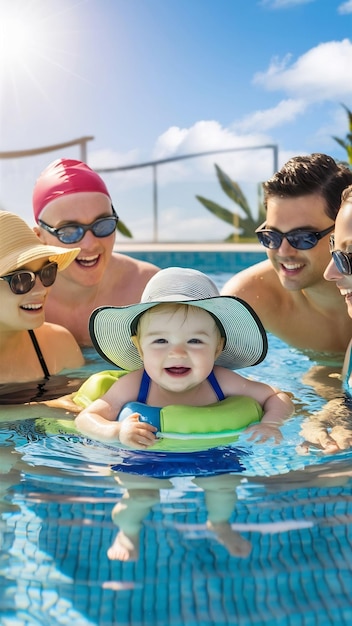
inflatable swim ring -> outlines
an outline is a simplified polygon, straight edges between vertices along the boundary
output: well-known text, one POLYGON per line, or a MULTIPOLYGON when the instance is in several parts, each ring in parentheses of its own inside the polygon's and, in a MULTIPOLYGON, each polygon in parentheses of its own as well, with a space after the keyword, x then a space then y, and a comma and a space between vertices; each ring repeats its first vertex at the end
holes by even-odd
MULTIPOLYGON (((126 403, 117 419, 122 420, 134 413, 139 413, 141 421, 146 421, 156 426, 158 430, 156 443, 147 450, 154 451, 170 451, 187 452, 207 449, 230 444, 237 440, 240 432, 253 423, 260 421, 263 413, 262 408, 254 399, 244 396, 234 396, 210 405, 199 407, 180 405, 171 405, 161 408, 134 402, 126 403)), ((96 399, 102 396, 119 378, 128 372, 121 370, 108 370, 93 375, 83 384, 73 398, 74 402, 80 406, 87 407, 96 399)))

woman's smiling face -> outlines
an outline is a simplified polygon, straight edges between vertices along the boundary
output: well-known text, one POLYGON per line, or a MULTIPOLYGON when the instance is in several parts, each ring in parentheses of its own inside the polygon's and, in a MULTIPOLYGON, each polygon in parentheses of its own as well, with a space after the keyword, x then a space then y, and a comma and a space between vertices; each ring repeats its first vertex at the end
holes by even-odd
MULTIPOLYGON (((350 255, 350 260, 352 264, 352 194, 350 194, 348 200, 343 202, 336 218, 334 234, 334 250, 339 250, 350 255)), ((347 275, 340 273, 332 257, 324 273, 324 278, 329 281, 334 281, 341 294, 345 299, 349 316, 352 318, 352 275, 347 275)))
MULTIPOLYGON (((4 280, 0 280, 0 298, 2 304, 0 308, 0 330, 4 332, 38 328, 45 322, 44 307, 45 300, 48 292, 48 288, 44 287, 39 277, 37 275, 34 287, 28 292, 22 295, 18 295, 12 292, 8 283, 4 280)), ((41 259, 32 262, 18 269, 36 272, 48 263, 48 259, 41 259)))

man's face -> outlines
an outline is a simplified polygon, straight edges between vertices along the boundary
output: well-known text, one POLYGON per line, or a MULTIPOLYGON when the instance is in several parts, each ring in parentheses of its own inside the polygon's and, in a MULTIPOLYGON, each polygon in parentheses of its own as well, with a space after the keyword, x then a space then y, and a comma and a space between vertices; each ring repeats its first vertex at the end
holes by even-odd
MULTIPOLYGON (((90 286, 98 284, 102 278, 111 258, 115 240, 115 232, 106 237, 96 237, 92 231, 87 231, 79 242, 70 244, 64 244, 54 235, 39 226, 36 230, 43 242, 48 244, 70 248, 80 247, 81 251, 73 263, 61 273, 62 278, 78 283, 82 286, 90 286)), ((102 193, 88 192, 82 192, 63 196, 49 203, 39 218, 50 226, 56 228, 75 223, 84 225, 92 223, 96 220, 113 215, 110 199, 102 193)))
MULTIPOLYGON (((276 249, 266 249, 268 257, 277 273, 283 288, 290 290, 299 290, 308 288, 324 282, 323 273, 329 260, 329 237, 325 236, 312 248, 305 250, 297 249, 290 245, 286 238, 283 238, 280 247, 276 249)), ((295 198, 271 197, 267 203, 267 211, 266 228, 286 233, 293 230, 307 230, 315 232, 323 231, 335 223, 325 214, 325 199, 316 193, 295 198)))

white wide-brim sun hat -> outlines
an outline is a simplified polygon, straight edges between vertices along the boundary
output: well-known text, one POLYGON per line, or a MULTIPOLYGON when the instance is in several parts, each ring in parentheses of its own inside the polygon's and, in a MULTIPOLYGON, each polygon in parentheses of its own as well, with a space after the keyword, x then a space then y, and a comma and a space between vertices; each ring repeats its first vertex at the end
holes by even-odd
POLYGON ((89 321, 89 331, 95 349, 107 362, 129 371, 143 368, 143 363, 130 337, 135 334, 137 321, 144 312, 162 303, 182 303, 203 309, 214 317, 225 338, 225 345, 215 364, 231 369, 236 369, 256 365, 264 359, 267 353, 267 338, 265 330, 260 320, 249 304, 239 298, 230 296, 221 296, 216 286, 210 278, 198 270, 176 267, 170 267, 156 273, 147 284, 139 303, 122 307, 105 306, 94 309, 89 321))
POLYGON ((80 248, 67 248, 43 244, 37 236, 24 220, 16 215, 6 211, 0 211, 0 276, 4 276, 19 269, 36 260, 48 258, 49 261, 57 263, 58 267, 58 271, 62 271, 76 258, 80 251, 80 248))

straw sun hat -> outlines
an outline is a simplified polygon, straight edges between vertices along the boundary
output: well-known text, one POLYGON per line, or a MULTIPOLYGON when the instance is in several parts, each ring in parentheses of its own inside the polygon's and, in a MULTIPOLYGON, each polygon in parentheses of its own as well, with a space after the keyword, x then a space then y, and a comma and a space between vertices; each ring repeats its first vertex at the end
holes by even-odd
POLYGON ((61 247, 51 246, 43 244, 25 221, 18 216, 9 212, 4 211, 0 211, 0 277, 12 272, 36 260, 48 258, 50 262, 55 262, 58 266, 58 271, 64 270, 77 256, 80 252, 80 248, 73 248, 69 249, 61 247))
POLYGON ((130 371, 142 368, 143 364, 136 348, 131 340, 131 335, 135 334, 137 321, 143 313, 161 303, 170 302, 182 303, 203 309, 214 317, 225 338, 225 347, 215 363, 231 369, 236 369, 258 364, 265 358, 267 351, 267 340, 266 333, 258 317, 249 304, 238 298, 229 296, 221 296, 216 286, 208 276, 196 270, 177 267, 170 267, 156 273, 147 284, 139 303, 123 307, 105 306, 95 309, 90 317, 89 329, 93 344, 99 354, 108 362, 130 371))

